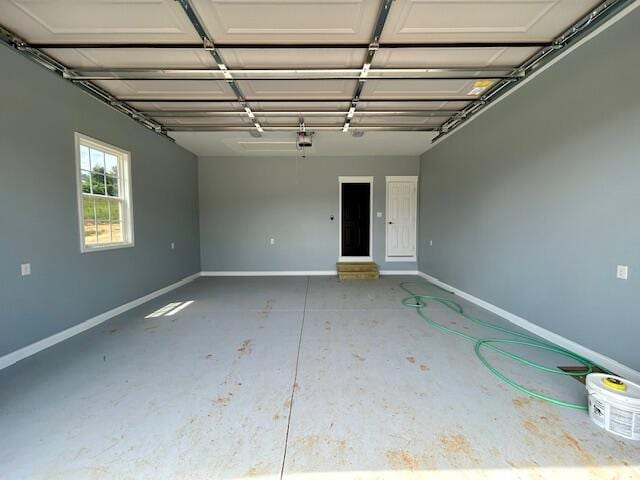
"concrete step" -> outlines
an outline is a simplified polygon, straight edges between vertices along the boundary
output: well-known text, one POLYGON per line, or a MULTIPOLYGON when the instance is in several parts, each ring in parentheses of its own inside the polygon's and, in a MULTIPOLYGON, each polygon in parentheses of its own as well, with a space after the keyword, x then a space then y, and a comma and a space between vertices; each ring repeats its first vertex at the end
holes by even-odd
POLYGON ((379 274, 377 270, 376 271, 364 272, 356 272, 350 271, 342 272, 338 272, 338 276, 339 280, 375 280, 379 278, 379 274))
POLYGON ((378 270, 377 264, 373 262, 340 262, 336 264, 337 272, 377 272, 378 270))

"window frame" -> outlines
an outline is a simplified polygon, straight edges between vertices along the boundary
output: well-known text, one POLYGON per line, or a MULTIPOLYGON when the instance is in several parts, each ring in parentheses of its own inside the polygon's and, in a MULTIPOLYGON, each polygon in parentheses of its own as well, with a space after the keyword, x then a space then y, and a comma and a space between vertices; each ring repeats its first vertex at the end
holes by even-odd
MULTIPOLYGON (((76 186, 78 210, 80 253, 88 253, 134 247, 134 226, 131 178, 131 153, 107 143, 75 131, 74 136, 76 179, 76 186), (83 204, 85 196, 82 187, 82 175, 80 146, 93 147, 107 153, 114 155, 118 160, 119 175, 120 183, 118 187, 119 196, 110 198, 121 203, 121 213, 122 235, 123 241, 119 242, 100 244, 89 244, 85 243, 84 218, 84 209, 83 204)), ((89 194, 87 198, 103 197, 101 195, 95 195, 89 194)), ((110 197, 105 195, 104 199, 108 201, 110 197)))

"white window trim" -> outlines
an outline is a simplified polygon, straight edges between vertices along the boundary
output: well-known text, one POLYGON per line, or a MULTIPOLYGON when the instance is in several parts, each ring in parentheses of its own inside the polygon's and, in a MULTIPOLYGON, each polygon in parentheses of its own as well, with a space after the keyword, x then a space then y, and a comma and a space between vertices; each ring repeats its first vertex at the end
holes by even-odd
POLYGON ((418 191, 417 193, 418 176, 386 176, 385 188, 385 193, 386 197, 385 202, 385 262, 417 262, 417 228, 418 206, 418 191), (389 214, 390 210, 389 205, 389 183, 393 182, 409 182, 414 183, 416 200, 416 209, 414 221, 414 231, 415 235, 414 244, 415 251, 413 255, 409 256, 389 256, 387 248, 387 231, 389 223, 389 214))
POLYGON ((374 176, 339 176, 338 179, 339 192, 338 221, 338 262, 373 262, 373 200, 374 176), (342 183, 370 183, 370 211, 369 256, 342 256, 342 183))
POLYGON ((75 131, 74 136, 74 140, 76 167, 76 186, 78 210, 80 248, 82 253, 87 253, 135 247, 133 210, 131 184, 131 153, 127 151, 75 131), (84 241, 84 223, 83 200, 81 169, 80 148, 81 142, 84 144, 94 145, 98 148, 114 154, 119 158, 125 158, 120 166, 122 173, 122 183, 119 187, 124 193, 124 207, 121 213, 124 217, 123 224, 126 224, 125 241, 116 243, 91 245, 86 245, 84 241))

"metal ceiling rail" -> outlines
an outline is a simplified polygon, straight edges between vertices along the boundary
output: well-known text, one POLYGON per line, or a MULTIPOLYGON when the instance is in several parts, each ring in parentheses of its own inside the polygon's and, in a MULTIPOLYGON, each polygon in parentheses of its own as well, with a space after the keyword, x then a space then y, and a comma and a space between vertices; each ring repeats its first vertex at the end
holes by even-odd
MULTIPOLYGON (((228 69, 224 71, 217 68, 166 68, 92 68, 67 69, 66 76, 84 80, 223 80, 227 80, 230 74, 237 80, 303 80, 346 79, 361 79, 362 68, 303 68, 299 69, 285 68, 255 69, 228 69)), ((492 74, 487 76, 496 79, 507 78, 518 66, 488 67, 457 67, 392 68, 369 68, 366 78, 387 79, 450 79, 483 78, 478 74, 492 74)))
MULTIPOLYGON (((207 110, 144 110, 143 113, 152 117, 231 117, 244 116, 249 115, 245 112, 233 111, 207 110)), ((459 110, 408 110, 404 111, 384 110, 377 111, 369 110, 358 110, 355 115, 362 116, 403 116, 426 117, 449 117, 456 114, 459 110)), ((306 116, 345 116, 345 110, 334 111, 328 110, 302 110, 280 111, 255 111, 254 109, 253 114, 257 117, 292 117, 301 115, 306 116)))
POLYGON ((371 67, 376 52, 380 47, 379 43, 393 0, 382 0, 373 33, 368 48, 366 58, 361 70, 360 77, 353 96, 351 100, 351 105, 346 115, 342 131, 346 132, 348 131, 363 90, 366 78, 371 67))
MULTIPOLYGON (((467 72, 504 72, 520 67, 516 66, 456 66, 381 68, 369 68, 369 74, 380 73, 430 73, 467 72)), ((67 69, 79 75, 98 73, 154 73, 158 74, 207 73, 221 74, 220 70, 216 68, 169 68, 147 67, 137 67, 95 68, 83 68, 67 69)), ((310 67, 308 68, 261 68, 227 69, 228 73, 232 74, 315 74, 335 73, 342 74, 359 74, 363 68, 322 68, 310 67)))
MULTIPOLYGON (((426 42, 404 43, 380 43, 378 49, 442 49, 525 48, 541 48, 551 45, 548 41, 489 41, 485 42, 426 42)), ((178 50, 183 49, 194 50, 203 49, 203 43, 111 43, 107 42, 95 43, 82 42, 78 43, 33 43, 32 47, 40 49, 167 49, 178 50)), ((237 43, 217 43, 215 45, 219 50, 228 49, 240 50, 245 49, 257 50, 280 49, 368 49, 370 44, 364 43, 237 43)), ((202 37, 202 32, 197 33, 202 37)))
POLYGON ((229 72, 222 56, 217 47, 214 45, 212 37, 207 30, 190 0, 177 0, 181 6, 195 30, 203 41, 202 48, 208 51, 222 73, 225 80, 236 96, 240 105, 254 122, 254 126, 259 134, 263 132, 262 126, 255 118, 249 105, 245 102, 245 97, 241 89, 234 79, 233 75, 229 72))
POLYGON ((85 80, 75 81, 74 76, 69 77, 68 68, 47 54, 30 45, 23 39, 0 24, 0 42, 19 52, 24 56, 66 79, 72 81, 78 86, 98 100, 119 112, 124 114, 151 130, 166 136, 166 133, 161 124, 148 117, 129 105, 118 99, 105 90, 89 81, 85 80))
MULTIPOLYGON (((489 80, 512 79, 517 75, 501 75, 479 76, 461 75, 449 76, 377 76, 364 78, 359 75, 319 75, 306 77, 274 76, 234 77, 233 83, 244 81, 310 81, 333 80, 358 80, 361 84, 368 80, 390 80, 394 81, 403 80, 422 80, 426 81, 439 80, 489 80)), ((120 75, 109 76, 107 75, 79 75, 64 77, 74 81, 119 81, 123 80, 136 81, 224 81, 229 83, 229 77, 178 76, 148 76, 140 75, 136 76, 120 75)))
MULTIPOLYGON (((241 131, 251 132, 256 130, 249 125, 242 126, 240 125, 229 126, 211 125, 165 125, 167 130, 175 132, 218 132, 241 131)), ((383 126, 377 125, 358 125, 353 127, 353 131, 408 131, 431 132, 438 132, 440 127, 429 127, 406 125, 383 126)), ((263 131, 299 131, 301 125, 297 122, 295 125, 285 126, 263 126, 263 131)), ((321 131, 342 131, 343 127, 341 125, 335 126, 319 125, 315 126, 311 125, 305 125, 306 130, 321 131)))
MULTIPOLYGON (((118 98, 122 101, 141 103, 231 103, 238 102, 236 98, 219 99, 191 98, 154 98, 122 96, 118 98)), ((472 102, 477 96, 461 96, 459 97, 427 98, 361 98, 360 102, 383 102, 406 103, 416 103, 420 102, 429 103, 458 102, 472 102)), ((330 99, 306 98, 257 98, 244 98, 247 103, 263 102, 266 103, 349 103, 352 98, 330 99)))
POLYGON ((636 0, 605 0, 558 36, 548 45, 542 48, 522 65, 518 69, 519 75, 511 79, 503 79, 494 85, 482 95, 452 117, 442 125, 440 134, 431 141, 434 142, 453 131, 513 89, 520 82, 546 65, 561 54, 568 47, 578 42, 617 13, 636 0))

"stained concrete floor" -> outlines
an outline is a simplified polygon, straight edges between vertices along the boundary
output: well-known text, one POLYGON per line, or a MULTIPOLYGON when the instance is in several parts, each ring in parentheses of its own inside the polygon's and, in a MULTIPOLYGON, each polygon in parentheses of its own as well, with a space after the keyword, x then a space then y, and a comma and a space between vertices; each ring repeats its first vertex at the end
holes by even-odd
MULTIPOLYGON (((0 479, 276 479, 571 478, 640 479, 640 445, 610 435, 592 425, 585 412, 560 408, 526 396, 500 382, 476 360, 472 343, 437 331, 400 303, 404 293, 397 287, 400 281, 412 279, 393 276, 370 282, 341 282, 329 277, 233 278, 202 278, 0 372, 0 479)), ((497 367, 520 382, 568 400, 585 402, 584 388, 575 380, 535 373, 508 360, 487 355, 497 367)), ((460 320, 449 311, 435 305, 427 311, 436 320, 477 336, 496 336, 460 320)), ((502 324, 506 322, 460 299, 455 299, 476 316, 502 324)), ((554 366, 568 361, 539 351, 526 354, 554 366)), ((443 294, 429 286, 423 292, 443 294)))

